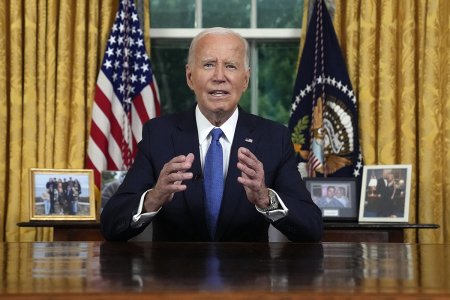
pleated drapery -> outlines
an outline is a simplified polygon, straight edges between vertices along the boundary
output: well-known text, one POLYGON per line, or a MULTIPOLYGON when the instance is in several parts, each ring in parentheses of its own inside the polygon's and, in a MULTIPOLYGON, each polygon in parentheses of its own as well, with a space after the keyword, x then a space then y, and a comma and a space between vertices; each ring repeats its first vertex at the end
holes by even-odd
MULTIPOLYGON (((21 241, 48 241, 52 239, 53 230, 49 228, 19 228, 16 223, 29 221, 29 210, 30 196, 28 184, 28 168, 37 168, 84 169, 92 106, 98 72, 111 28, 118 8, 119 0, 38 0, 22 1, 0 1, 0 84, 0 239, 8 242, 21 241)), ((148 29, 146 32, 146 41, 149 46, 148 29)))
POLYGON ((405 242, 438 243, 446 243, 450 242, 450 163, 450 1, 444 0, 335 0, 336 9, 334 25, 346 62, 351 81, 357 96, 359 109, 359 126, 362 149, 366 165, 413 164, 409 223, 433 223, 442 226, 436 230, 410 230, 406 231, 405 242))

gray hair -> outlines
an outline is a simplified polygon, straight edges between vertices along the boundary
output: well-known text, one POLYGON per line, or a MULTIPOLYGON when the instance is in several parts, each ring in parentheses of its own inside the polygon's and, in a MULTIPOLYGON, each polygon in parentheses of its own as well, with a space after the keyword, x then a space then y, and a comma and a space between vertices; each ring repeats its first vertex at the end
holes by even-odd
POLYGON ((244 45, 244 62, 245 68, 248 72, 249 67, 250 55, 250 48, 248 43, 246 39, 241 36, 241 35, 230 29, 221 27, 216 27, 212 28, 206 29, 199 33, 192 41, 189 49, 188 62, 189 66, 193 66, 195 58, 195 46, 198 40, 204 36, 208 34, 219 35, 233 34, 237 36, 243 41, 244 45))

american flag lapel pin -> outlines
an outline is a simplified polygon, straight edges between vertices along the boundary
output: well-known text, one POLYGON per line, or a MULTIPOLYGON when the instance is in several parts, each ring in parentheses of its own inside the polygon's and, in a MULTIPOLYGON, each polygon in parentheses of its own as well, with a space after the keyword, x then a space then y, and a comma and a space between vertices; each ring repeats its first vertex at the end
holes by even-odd
POLYGON ((253 141, 253 139, 247 138, 246 137, 245 142, 247 142, 252 143, 253 141))

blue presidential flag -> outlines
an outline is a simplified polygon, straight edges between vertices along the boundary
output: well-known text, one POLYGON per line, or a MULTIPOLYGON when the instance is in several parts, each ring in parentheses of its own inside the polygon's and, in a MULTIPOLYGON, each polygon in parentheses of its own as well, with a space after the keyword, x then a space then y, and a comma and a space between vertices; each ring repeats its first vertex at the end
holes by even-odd
POLYGON ((289 124, 297 157, 298 168, 303 177, 360 177, 362 172, 363 160, 359 142, 357 100, 350 81, 346 66, 336 34, 329 14, 325 5, 322 0, 317 0, 309 25, 295 85, 289 124))

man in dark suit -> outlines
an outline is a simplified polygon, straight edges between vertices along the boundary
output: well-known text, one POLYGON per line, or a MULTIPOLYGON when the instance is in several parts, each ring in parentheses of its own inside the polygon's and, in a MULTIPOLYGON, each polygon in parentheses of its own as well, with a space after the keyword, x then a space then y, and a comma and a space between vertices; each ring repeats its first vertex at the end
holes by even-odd
POLYGON ((291 240, 301 242, 319 242, 322 236, 323 230, 321 211, 312 201, 297 169, 294 150, 289 131, 285 126, 244 112, 237 104, 249 84, 249 48, 246 40, 229 29, 214 28, 201 32, 191 43, 186 75, 188 85, 196 93, 197 103, 185 112, 152 119, 144 125, 142 141, 138 145, 138 151, 134 163, 117 192, 107 203, 101 215, 101 232, 107 241, 125 241, 141 233, 149 223, 153 223, 153 241, 205 241, 268 242, 268 226, 271 223, 291 240), (211 169, 209 154, 213 144, 220 149, 221 163, 211 169), (219 202, 212 203, 211 189, 219 195, 219 202), (220 128, 220 134, 212 140, 213 132, 220 128), (221 179, 212 184, 212 178, 219 175, 221 179), (214 207, 219 207, 219 211, 214 213, 214 207))
POLYGON ((391 214, 389 209, 392 195, 389 190, 388 187, 388 175, 390 174, 391 170, 387 169, 383 169, 382 173, 382 177, 381 177, 377 180, 376 193, 378 194, 379 200, 378 198, 377 213, 377 217, 390 217, 391 214))

